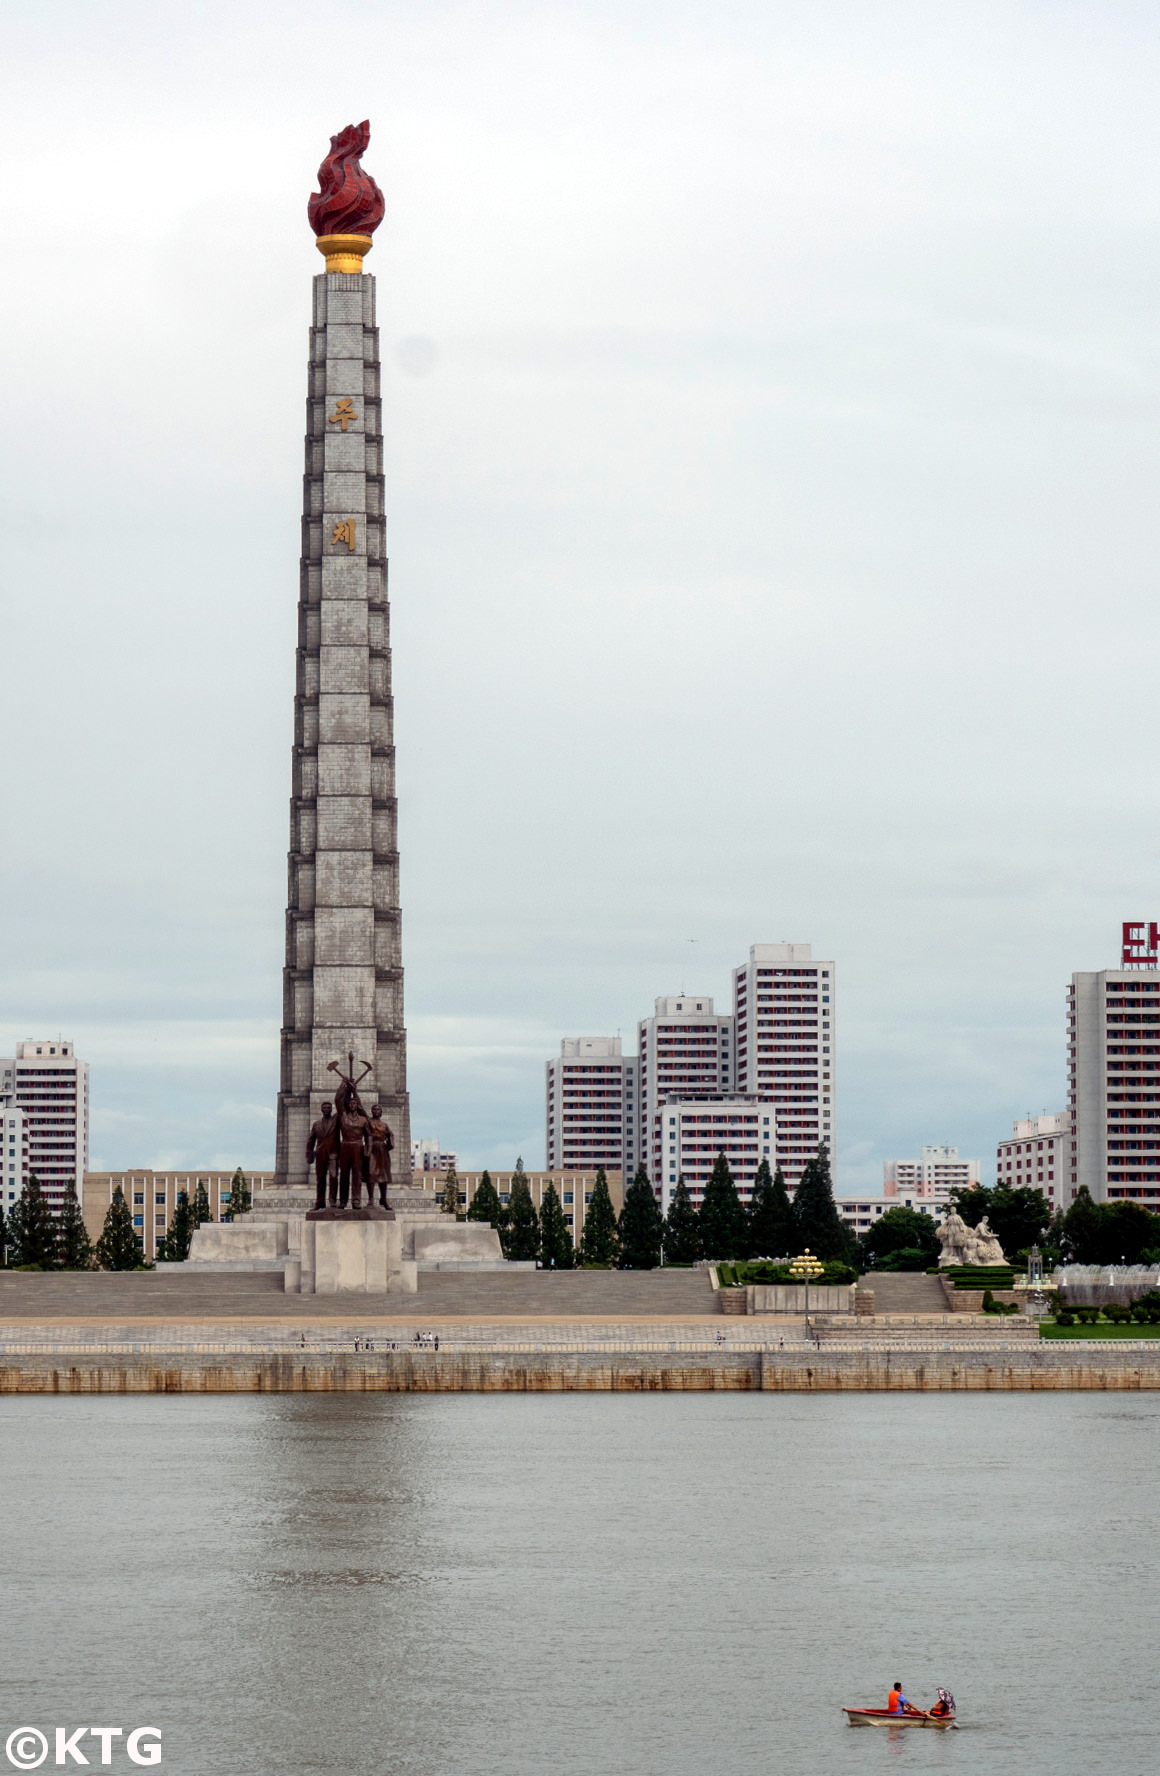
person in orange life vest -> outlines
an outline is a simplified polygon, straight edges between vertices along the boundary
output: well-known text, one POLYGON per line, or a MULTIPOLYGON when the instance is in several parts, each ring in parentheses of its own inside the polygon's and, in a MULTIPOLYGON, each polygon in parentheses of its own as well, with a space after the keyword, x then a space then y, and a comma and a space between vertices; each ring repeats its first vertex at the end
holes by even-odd
POLYGON ((887 1711, 891 1714, 897 1714, 905 1712, 916 1712, 902 1692, 901 1680, 896 1680, 888 1698, 887 1711))

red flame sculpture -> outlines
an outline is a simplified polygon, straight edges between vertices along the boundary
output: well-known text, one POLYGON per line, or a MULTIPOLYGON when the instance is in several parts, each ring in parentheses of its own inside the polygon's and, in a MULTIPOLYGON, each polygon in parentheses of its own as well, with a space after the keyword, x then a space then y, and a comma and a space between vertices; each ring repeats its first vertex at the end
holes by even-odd
POLYGON ((385 199, 375 181, 361 168, 360 159, 369 144, 370 126, 368 121, 347 127, 331 139, 330 152, 318 170, 319 192, 311 196, 308 205, 308 219, 316 236, 353 235, 371 235, 381 222, 385 211, 385 199))

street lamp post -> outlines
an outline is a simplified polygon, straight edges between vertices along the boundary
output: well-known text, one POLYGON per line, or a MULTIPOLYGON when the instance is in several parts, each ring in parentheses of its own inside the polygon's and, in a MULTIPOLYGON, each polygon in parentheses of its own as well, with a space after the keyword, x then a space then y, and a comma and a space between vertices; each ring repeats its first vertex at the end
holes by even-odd
POLYGON ((808 1336, 810 1329, 809 1306, 809 1285, 811 1278, 815 1278, 824 1272, 824 1266, 807 1247, 802 1254, 791 1261, 789 1268, 793 1276, 804 1281, 805 1287, 805 1325, 808 1336))

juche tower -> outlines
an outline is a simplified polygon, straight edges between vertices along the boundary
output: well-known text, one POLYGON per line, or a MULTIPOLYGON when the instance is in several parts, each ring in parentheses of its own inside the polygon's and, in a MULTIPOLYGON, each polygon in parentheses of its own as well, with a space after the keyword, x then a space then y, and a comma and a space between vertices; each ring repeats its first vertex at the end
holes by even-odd
POLYGON ((369 143, 369 122, 334 136, 307 211, 326 270, 315 278, 308 383, 284 991, 275 1183, 286 1187, 309 1184, 305 1150, 309 1127, 338 1082, 328 1064, 352 1054, 374 1067, 361 1091, 364 1103, 380 1102, 394 1135, 393 1175, 409 1182, 410 1158, 387 580, 379 352, 374 279, 361 268, 384 213, 383 195, 359 162, 369 143))

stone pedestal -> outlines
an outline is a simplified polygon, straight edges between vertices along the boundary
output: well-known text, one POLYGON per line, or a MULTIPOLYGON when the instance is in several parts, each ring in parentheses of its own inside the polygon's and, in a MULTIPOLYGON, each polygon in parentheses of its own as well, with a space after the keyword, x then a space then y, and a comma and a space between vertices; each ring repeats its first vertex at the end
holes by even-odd
POLYGON ((288 1249, 286 1223, 224 1224, 203 1223, 193 1234, 188 1263, 200 1269, 254 1271, 283 1269, 288 1249))
POLYGON ((488 1224, 480 1222, 458 1223, 445 1216, 439 1216, 433 1225, 416 1224, 410 1230, 410 1245, 418 1265, 425 1269, 499 1269, 505 1265, 498 1233, 488 1224))
POLYGON ((295 1280, 301 1293, 332 1294, 343 1292, 374 1294, 413 1292, 417 1289, 416 1265, 402 1258, 402 1231, 397 1221, 387 1218, 359 1219, 336 1218, 303 1221, 301 1255, 296 1277, 289 1263, 284 1274, 287 1292, 293 1292, 295 1280))

